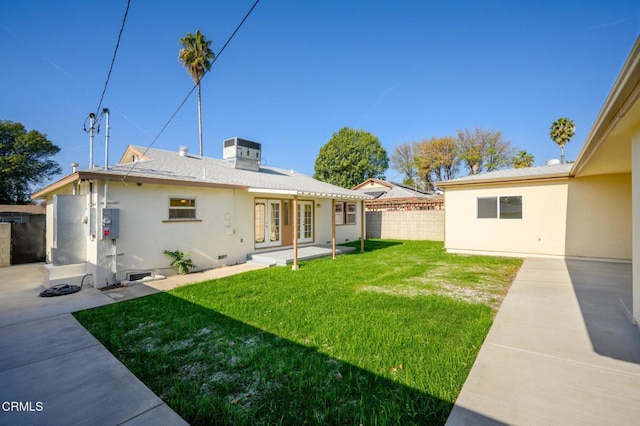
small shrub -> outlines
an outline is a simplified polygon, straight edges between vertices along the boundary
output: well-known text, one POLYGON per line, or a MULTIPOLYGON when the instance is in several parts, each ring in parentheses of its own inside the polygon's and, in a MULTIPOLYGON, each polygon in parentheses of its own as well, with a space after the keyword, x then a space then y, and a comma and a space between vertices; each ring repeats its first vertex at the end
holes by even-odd
POLYGON ((164 254, 168 256, 172 259, 170 266, 177 271, 180 275, 188 274, 190 268, 195 268, 197 267, 189 257, 191 252, 184 253, 179 250, 174 251, 164 250, 164 254))

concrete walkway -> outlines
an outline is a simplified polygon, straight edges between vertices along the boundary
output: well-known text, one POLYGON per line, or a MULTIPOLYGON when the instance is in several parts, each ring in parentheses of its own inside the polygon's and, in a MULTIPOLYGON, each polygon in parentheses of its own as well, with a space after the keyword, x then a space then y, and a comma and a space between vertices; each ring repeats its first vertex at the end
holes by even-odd
POLYGON ((238 265, 168 279, 104 292, 88 287, 75 294, 50 298, 38 298, 44 273, 42 263, 0 268, 0 405, 0 425, 44 424, 49 425, 63 424, 156 425, 182 425, 186 423, 128 370, 73 318, 71 312, 96 307, 169 289, 177 286, 247 271, 257 266, 238 265), (22 404, 12 409, 11 402, 22 404))
POLYGON ((631 264, 532 258, 526 260, 503 303, 446 425, 512 424, 517 425, 637 425, 640 421, 640 330, 628 321, 620 302, 631 308, 631 264))

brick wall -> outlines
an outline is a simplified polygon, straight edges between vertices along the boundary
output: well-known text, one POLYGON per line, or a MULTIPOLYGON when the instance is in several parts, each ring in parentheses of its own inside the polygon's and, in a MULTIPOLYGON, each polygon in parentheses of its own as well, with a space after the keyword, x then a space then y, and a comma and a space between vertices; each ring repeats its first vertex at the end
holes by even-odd
POLYGON ((0 267, 6 267, 10 266, 11 237, 11 223, 0 223, 0 267))
POLYGON ((372 238, 414 240, 444 241, 444 210, 397 210, 393 211, 366 211, 366 238, 372 238))

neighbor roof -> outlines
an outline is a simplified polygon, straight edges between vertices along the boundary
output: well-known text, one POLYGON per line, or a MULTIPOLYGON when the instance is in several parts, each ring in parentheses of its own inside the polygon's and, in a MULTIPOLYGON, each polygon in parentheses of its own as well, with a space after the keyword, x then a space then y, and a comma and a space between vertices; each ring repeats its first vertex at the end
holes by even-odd
POLYGON ((254 192, 288 195, 306 195, 319 197, 338 198, 369 199, 368 195, 319 181, 303 174, 294 171, 272 167, 261 166, 259 171, 237 170, 233 165, 223 160, 188 154, 184 156, 179 155, 178 151, 169 151, 138 146, 128 146, 127 153, 136 153, 140 160, 132 162, 123 162, 109 166, 107 171, 103 166, 79 171, 35 193, 33 198, 42 197, 54 190, 78 179, 107 179, 135 183, 153 183, 222 188, 246 190, 254 192))
POLYGON ((371 178, 354 187, 352 190, 369 195, 377 199, 388 198, 407 198, 411 197, 426 198, 432 198, 436 196, 434 195, 403 184, 371 178), (371 183, 378 184, 373 186, 371 183))
POLYGON ((451 180, 437 183, 438 187, 443 187, 443 188, 461 185, 471 185, 493 183, 512 182, 516 181, 539 180, 564 178, 568 178, 573 164, 561 164, 559 165, 553 165, 524 168, 504 169, 475 175, 471 175, 451 180))

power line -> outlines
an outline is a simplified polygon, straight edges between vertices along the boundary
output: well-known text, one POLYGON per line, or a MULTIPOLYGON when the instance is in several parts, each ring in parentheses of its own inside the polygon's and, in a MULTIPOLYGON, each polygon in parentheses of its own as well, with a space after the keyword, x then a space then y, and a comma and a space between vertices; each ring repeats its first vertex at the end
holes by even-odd
MULTIPOLYGON (((200 80, 208 73, 227 46, 231 41, 247 19, 259 2, 261 0, 256 0, 232 33, 228 38, 218 53, 214 58, 209 69, 205 70, 200 80)), ((198 86, 197 82, 191 89, 155 137, 142 154, 143 157, 155 143, 166 129, 184 105, 198 86)), ((139 163, 134 162, 131 168, 123 178, 123 183, 137 165, 139 163)))
POLYGON ((100 108, 102 104, 107 88, 113 68, 123 32, 128 14, 129 9, 131 0, 128 0, 125 12, 123 18, 120 30, 117 38, 117 42, 114 51, 109 69, 106 80, 104 86, 96 112, 96 117, 100 112, 100 108))

